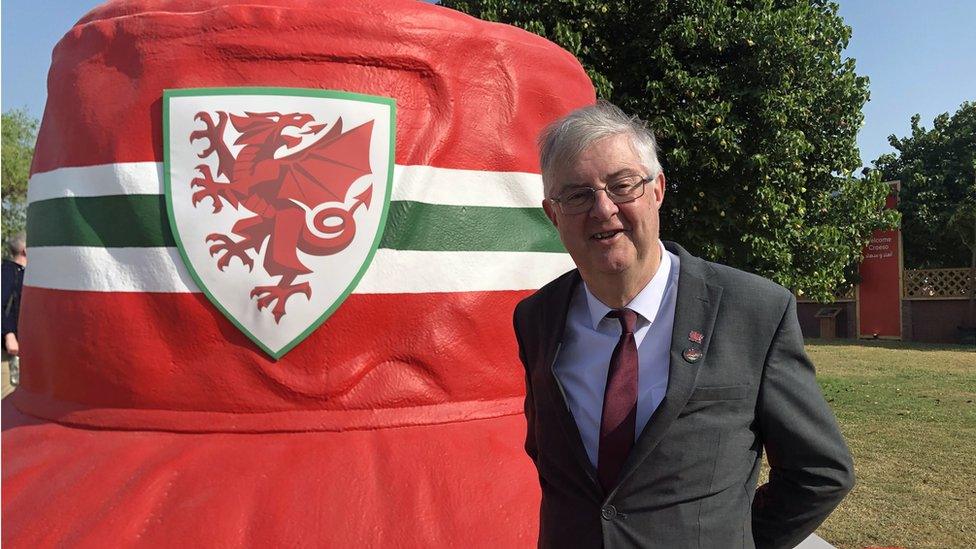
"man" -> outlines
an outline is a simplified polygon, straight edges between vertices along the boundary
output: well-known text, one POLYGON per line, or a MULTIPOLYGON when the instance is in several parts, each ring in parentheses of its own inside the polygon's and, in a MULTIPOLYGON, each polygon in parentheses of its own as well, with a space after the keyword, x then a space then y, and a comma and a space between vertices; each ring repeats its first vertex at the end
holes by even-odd
POLYGON ((653 133, 612 105, 603 102, 574 112, 549 126, 540 137, 540 160, 545 193, 543 207, 578 268, 556 279, 516 306, 514 325, 527 378, 525 409, 528 424, 526 450, 537 466, 542 490, 540 547, 655 547, 669 548, 793 547, 816 529, 854 484, 851 457, 834 418, 815 381, 813 366, 805 356, 792 293, 765 279, 696 258, 676 244, 659 242, 659 210, 665 197, 665 178, 658 161, 653 133), (771 468, 768 483, 755 490, 764 448, 771 468))
POLYGON ((11 385, 17 385, 19 378, 19 371, 17 358, 19 354, 19 343, 17 337, 17 326, 25 267, 27 263, 26 248, 26 240, 24 234, 20 233, 11 237, 7 243, 10 259, 3 259, 0 275, 2 282, 2 300, 0 304, 3 308, 2 317, 3 347, 4 355, 2 360, 6 363, 9 359, 9 371, 11 385))

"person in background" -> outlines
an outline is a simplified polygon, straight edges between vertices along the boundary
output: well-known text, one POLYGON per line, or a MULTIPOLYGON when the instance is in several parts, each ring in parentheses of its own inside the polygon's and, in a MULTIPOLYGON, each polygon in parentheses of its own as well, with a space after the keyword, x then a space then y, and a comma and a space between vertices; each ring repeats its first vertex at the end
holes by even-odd
POLYGON ((7 243, 10 259, 3 259, 1 276, 2 280, 2 322, 4 361, 9 361, 11 385, 16 385, 19 380, 18 358, 20 350, 17 335, 18 320, 25 268, 27 264, 26 239, 22 232, 9 238, 7 243))

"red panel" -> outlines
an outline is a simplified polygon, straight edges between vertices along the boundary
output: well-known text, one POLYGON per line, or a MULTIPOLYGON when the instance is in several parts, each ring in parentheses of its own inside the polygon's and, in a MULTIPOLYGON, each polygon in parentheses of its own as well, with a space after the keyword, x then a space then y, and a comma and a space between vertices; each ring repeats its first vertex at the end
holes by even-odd
MULTIPOLYGON (((859 323, 858 329, 859 337, 874 337, 901 338, 901 286, 900 282, 901 268, 901 236, 898 230, 874 231, 870 242, 864 251, 864 258, 859 268, 861 279, 858 291, 859 323)), ((891 209, 896 207, 897 195, 895 190, 886 200, 886 208, 891 209)))

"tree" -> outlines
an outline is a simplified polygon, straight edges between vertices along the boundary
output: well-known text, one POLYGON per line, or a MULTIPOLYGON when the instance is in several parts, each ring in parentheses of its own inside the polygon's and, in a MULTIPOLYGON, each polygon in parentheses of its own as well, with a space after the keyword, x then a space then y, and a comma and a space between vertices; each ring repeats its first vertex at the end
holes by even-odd
POLYGON ((24 230, 26 213, 27 188, 30 166, 32 160, 37 128, 37 121, 29 116, 25 110, 11 110, 2 114, 0 129, 2 140, 0 151, 2 166, 2 177, 0 181, 2 185, 2 235, 5 243, 9 236, 24 230))
POLYGON ((650 123, 659 138, 668 185, 661 231, 701 255, 768 276, 789 288, 826 300, 849 279, 873 230, 897 224, 897 213, 881 211, 887 190, 878 177, 856 178, 850 174, 861 164, 855 139, 862 120, 861 108, 868 97, 868 80, 855 74, 854 60, 841 58, 851 32, 838 15, 836 4, 818 0, 577 0, 526 2, 513 0, 447 0, 442 3, 488 20, 513 24, 551 39, 577 56, 595 84, 598 94, 650 123))
MULTIPOLYGON (((966 325, 970 332, 971 336, 976 336, 976 297, 976 201, 969 198, 958 206, 950 219, 949 224, 957 233, 969 254, 969 298, 966 325)), ((974 178, 976 178, 976 170, 974 170, 974 178)))
POLYGON ((936 117, 932 129, 928 130, 921 126, 918 113, 911 118, 911 135, 900 139, 893 135, 889 136, 889 142, 898 152, 881 155, 873 164, 885 180, 900 180, 899 210, 902 214, 902 229, 905 253, 905 266, 909 268, 923 268, 960 267, 970 264, 971 256, 958 231, 948 230, 953 215, 964 204, 976 205, 976 102, 964 102, 955 114, 944 113, 936 117))

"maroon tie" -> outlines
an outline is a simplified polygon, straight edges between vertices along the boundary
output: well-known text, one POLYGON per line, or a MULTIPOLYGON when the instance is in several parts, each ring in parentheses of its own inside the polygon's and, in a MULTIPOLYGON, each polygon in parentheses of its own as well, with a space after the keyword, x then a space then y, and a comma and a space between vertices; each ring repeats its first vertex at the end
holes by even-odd
POLYGON ((637 313, 629 309, 620 309, 609 312, 607 316, 618 318, 622 329, 621 336, 611 356, 603 404, 598 457, 598 477, 605 491, 609 492, 615 484, 621 469, 633 445, 635 436, 637 395, 638 391, 638 355, 634 335, 637 313))

